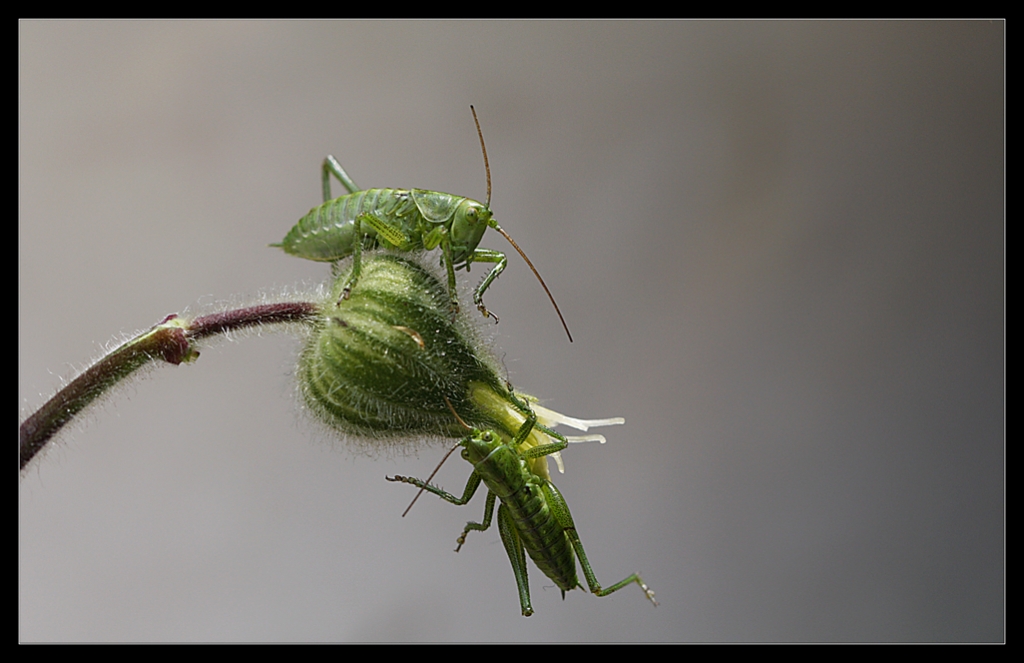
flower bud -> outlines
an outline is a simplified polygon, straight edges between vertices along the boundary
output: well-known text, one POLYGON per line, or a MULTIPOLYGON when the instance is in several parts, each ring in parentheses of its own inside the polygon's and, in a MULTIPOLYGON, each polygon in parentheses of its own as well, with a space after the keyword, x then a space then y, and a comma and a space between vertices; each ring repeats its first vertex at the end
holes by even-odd
MULTIPOLYGON (((448 406, 473 427, 493 429, 510 441, 532 411, 526 401, 512 394, 493 357, 466 313, 452 313, 446 284, 418 258, 407 254, 363 253, 360 277, 346 300, 340 298, 352 267, 338 270, 331 293, 321 302, 308 343, 301 354, 298 369, 299 387, 307 407, 321 421, 346 435, 370 439, 376 444, 408 444, 428 437, 461 439, 467 432, 448 406)), ((539 417, 542 424, 566 423, 585 430, 588 425, 608 425, 622 420, 584 421, 566 418, 546 410, 539 417)), ((535 428, 521 445, 523 449, 552 442, 552 438, 542 428, 535 428)), ((547 465, 543 458, 532 460, 534 471, 547 477, 547 465)))

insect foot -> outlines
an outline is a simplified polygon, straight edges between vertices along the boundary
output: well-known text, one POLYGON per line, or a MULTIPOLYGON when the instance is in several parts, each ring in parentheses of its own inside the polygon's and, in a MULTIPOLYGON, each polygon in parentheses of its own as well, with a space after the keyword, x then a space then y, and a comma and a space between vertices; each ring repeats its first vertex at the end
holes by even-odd
POLYGON ((489 310, 481 303, 477 307, 480 312, 484 318, 492 317, 497 325, 500 321, 499 317, 489 310))

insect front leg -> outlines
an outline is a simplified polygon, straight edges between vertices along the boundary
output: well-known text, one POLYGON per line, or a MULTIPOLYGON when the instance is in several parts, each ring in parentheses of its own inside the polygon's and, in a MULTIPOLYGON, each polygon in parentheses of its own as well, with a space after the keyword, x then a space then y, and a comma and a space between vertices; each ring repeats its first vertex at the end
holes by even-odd
POLYGON ((430 492, 455 505, 465 505, 473 497, 481 482, 481 476, 474 471, 470 476, 464 490, 463 496, 459 498, 441 489, 416 478, 400 476, 390 477, 385 477, 387 481, 408 483, 430 492))
MULTIPOLYGON (((568 445, 568 440, 561 434, 537 422, 536 414, 528 404, 519 398, 510 389, 509 397, 514 406, 525 416, 525 420, 513 438, 512 446, 519 451, 522 457, 531 460, 554 454, 554 458, 560 470, 562 469, 562 462, 559 452, 565 449, 568 445), (535 428, 554 440, 554 442, 529 448, 524 450, 521 445, 535 428)), ((536 465, 531 465, 532 469, 537 470, 536 465)))
POLYGON ((490 526, 495 505, 496 495, 489 491, 485 506, 483 523, 468 522, 463 532, 457 540, 458 545, 454 552, 459 552, 466 539, 468 532, 472 530, 479 531, 486 531, 490 526))
POLYGON ((530 600, 525 551, 524 546, 519 536, 515 522, 512 518, 506 506, 502 503, 498 510, 498 526, 502 541, 511 563, 519 592, 522 612, 523 616, 528 617, 532 615, 533 611, 530 600))
POLYGON ((568 440, 561 434, 537 422, 537 417, 532 408, 510 391, 509 396, 512 402, 521 413, 525 416, 525 420, 513 439, 512 444, 517 450, 527 438, 531 432, 535 428, 556 441, 549 444, 539 445, 520 452, 523 457, 531 459, 553 454, 564 450, 568 445, 568 440))
POLYGON ((550 481, 546 481, 541 487, 549 508, 557 521, 561 525, 570 541, 583 569, 590 591, 597 596, 606 596, 632 583, 638 584, 648 599, 656 606, 658 605, 654 593, 642 580, 639 575, 635 573, 607 588, 602 588, 588 560, 577 532, 566 502, 560 492, 550 481))
POLYGON ((522 457, 531 459, 549 455, 562 451, 568 446, 568 440, 561 434, 537 422, 536 415, 531 409, 525 411, 526 419, 517 432, 512 441, 512 446, 519 450, 521 444, 526 440, 533 429, 539 430, 548 436, 553 437, 556 441, 549 444, 540 445, 524 450, 520 450, 522 457))
POLYGON ((507 259, 504 253, 498 251, 478 248, 473 253, 473 262, 483 262, 496 263, 495 266, 483 280, 477 288, 474 294, 473 300, 479 311, 486 317, 493 317, 497 323, 499 321, 498 317, 487 309, 483 302, 483 295, 486 290, 505 268, 507 264, 507 259))

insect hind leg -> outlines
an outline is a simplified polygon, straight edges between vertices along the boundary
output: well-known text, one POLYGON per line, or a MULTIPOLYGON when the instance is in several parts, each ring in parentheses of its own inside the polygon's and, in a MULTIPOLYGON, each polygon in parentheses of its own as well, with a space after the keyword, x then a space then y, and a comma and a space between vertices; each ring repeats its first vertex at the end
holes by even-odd
POLYGON ((353 255, 352 269, 348 280, 339 297, 338 304, 348 299, 361 274, 361 254, 365 243, 372 242, 376 246, 377 240, 364 239, 363 230, 363 224, 372 229, 377 233, 376 237, 384 239, 387 243, 397 246, 408 240, 400 230, 394 228, 372 214, 365 212, 357 215, 353 222, 353 232, 355 240, 353 244, 353 255))
POLYGON ((361 225, 364 218, 369 215, 361 214, 356 216, 353 223, 356 241, 354 241, 352 266, 349 278, 342 290, 336 305, 340 306, 342 301, 348 300, 352 290, 356 284, 361 273, 362 232, 361 225))
POLYGON ((355 193, 362 190, 354 182, 333 155, 328 155, 325 159, 322 165, 322 182, 324 202, 326 202, 333 199, 331 192, 330 181, 330 175, 333 174, 343 185, 347 189, 349 193, 355 193))
POLYGON ((525 549, 518 533, 517 527, 506 506, 503 504, 498 507, 498 526, 502 541, 511 563, 519 591, 522 615, 528 617, 534 613, 530 600, 525 549))
POLYGON ((541 487, 547 502, 556 519, 563 528, 579 560, 590 590, 594 594, 601 597, 606 596, 632 583, 637 584, 654 606, 658 605, 654 592, 644 582, 639 575, 635 573, 620 581, 606 588, 602 588, 590 564, 585 552, 564 498, 554 485, 549 480, 541 487))

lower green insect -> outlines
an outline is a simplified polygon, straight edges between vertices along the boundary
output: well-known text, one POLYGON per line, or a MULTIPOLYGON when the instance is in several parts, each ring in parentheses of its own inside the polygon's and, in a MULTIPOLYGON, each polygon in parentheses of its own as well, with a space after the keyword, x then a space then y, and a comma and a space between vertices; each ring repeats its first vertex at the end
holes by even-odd
POLYGON ((456 505, 464 505, 471 499, 482 481, 488 490, 482 523, 468 522, 458 541, 457 553, 471 530, 484 531, 490 527, 496 500, 501 501, 498 511, 498 529, 512 566, 519 592, 523 617, 532 615, 525 556, 527 552, 540 570, 560 588, 564 599, 565 592, 581 586, 577 578, 575 558, 579 558, 590 591, 598 596, 606 596, 632 583, 638 584, 648 599, 656 606, 655 595, 636 573, 607 588, 602 588, 589 563, 565 500, 551 481, 534 473, 527 461, 562 451, 569 443, 559 435, 537 424, 535 415, 531 413, 509 445, 495 431, 474 429, 459 442, 462 457, 475 467, 460 498, 419 479, 401 476, 385 477, 390 481, 406 482, 430 492, 456 505), (530 448, 522 452, 516 451, 536 425, 560 441, 530 448))

